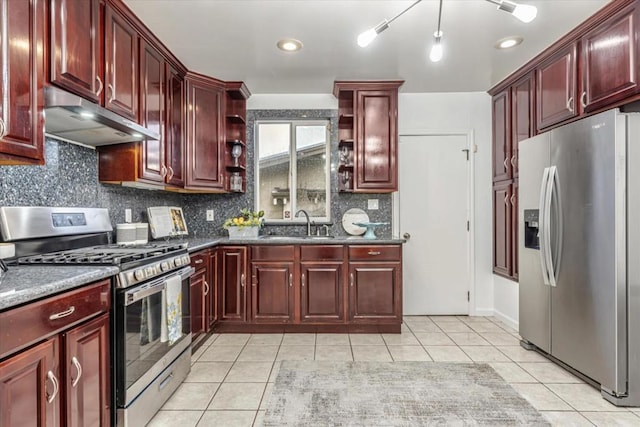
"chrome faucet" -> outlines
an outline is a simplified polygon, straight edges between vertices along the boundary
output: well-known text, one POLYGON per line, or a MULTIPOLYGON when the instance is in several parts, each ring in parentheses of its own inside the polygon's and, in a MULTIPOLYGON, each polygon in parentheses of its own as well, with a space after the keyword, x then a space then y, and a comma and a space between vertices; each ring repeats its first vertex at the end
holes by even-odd
POLYGON ((311 225, 310 218, 308 214, 304 209, 301 209, 296 212, 295 217, 299 217, 298 216, 299 213, 303 213, 305 215, 307 223, 307 236, 311 236, 311 225))

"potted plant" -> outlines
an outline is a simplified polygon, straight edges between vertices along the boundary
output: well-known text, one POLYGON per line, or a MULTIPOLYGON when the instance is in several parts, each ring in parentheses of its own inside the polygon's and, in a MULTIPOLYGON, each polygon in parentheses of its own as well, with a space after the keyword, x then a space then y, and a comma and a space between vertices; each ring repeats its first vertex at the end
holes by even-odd
POLYGON ((264 211, 252 211, 246 208, 241 210, 239 215, 237 216, 226 219, 223 225, 224 229, 228 230, 230 239, 236 239, 257 238, 259 231, 262 226, 264 214, 264 211))

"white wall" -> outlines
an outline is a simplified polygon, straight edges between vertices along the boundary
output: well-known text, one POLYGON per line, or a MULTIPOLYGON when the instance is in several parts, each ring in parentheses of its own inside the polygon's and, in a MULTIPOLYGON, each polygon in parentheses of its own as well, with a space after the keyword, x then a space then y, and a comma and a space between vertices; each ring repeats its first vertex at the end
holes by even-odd
MULTIPOLYGON (((475 245, 475 307, 472 307, 472 312, 479 315, 497 315, 514 326, 518 318, 518 299, 517 284, 492 274, 492 200, 491 157, 491 104, 489 95, 483 92, 469 93, 399 93, 399 134, 418 130, 451 131, 473 131, 477 151, 475 155, 475 180, 474 199, 475 221, 474 237, 475 245)), ((337 109, 337 100, 330 94, 259 94, 249 98, 247 108, 252 109, 337 109)))
POLYGON ((398 118, 400 134, 426 130, 441 131, 473 131, 474 141, 477 146, 475 157, 475 174, 474 203, 475 219, 474 228, 475 274, 475 307, 471 308, 472 314, 483 315, 492 315, 494 307, 494 289, 492 269, 492 195, 491 162, 491 97, 483 92, 472 92, 470 93, 400 93, 398 118))

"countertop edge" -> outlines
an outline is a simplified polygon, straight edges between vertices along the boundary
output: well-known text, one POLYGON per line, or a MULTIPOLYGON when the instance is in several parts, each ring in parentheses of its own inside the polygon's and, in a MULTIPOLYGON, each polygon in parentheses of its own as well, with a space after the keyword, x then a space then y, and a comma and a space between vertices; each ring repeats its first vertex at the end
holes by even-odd
POLYGON ((194 238, 188 238, 177 240, 176 243, 186 243, 188 251, 192 253, 218 246, 222 246, 245 245, 249 246, 258 245, 354 245, 394 245, 406 243, 406 239, 398 238, 365 239, 358 236, 341 236, 337 237, 324 239, 300 237, 292 237, 266 238, 262 237, 243 239, 230 239, 226 237, 194 238))

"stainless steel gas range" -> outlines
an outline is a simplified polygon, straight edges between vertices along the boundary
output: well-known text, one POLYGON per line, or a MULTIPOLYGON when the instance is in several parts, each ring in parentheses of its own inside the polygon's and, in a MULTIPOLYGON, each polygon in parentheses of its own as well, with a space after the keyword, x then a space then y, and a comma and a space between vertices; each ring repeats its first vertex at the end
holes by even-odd
POLYGON ((118 426, 137 426, 146 424, 186 377, 190 369, 191 345, 189 291, 189 278, 193 272, 186 246, 169 242, 130 246, 109 244, 112 229, 106 209, 83 208, 21 207, 0 207, 0 227, 4 242, 15 242, 17 263, 23 265, 107 265, 119 267, 120 271, 113 279, 113 311, 111 317, 111 358, 114 417, 118 426))

